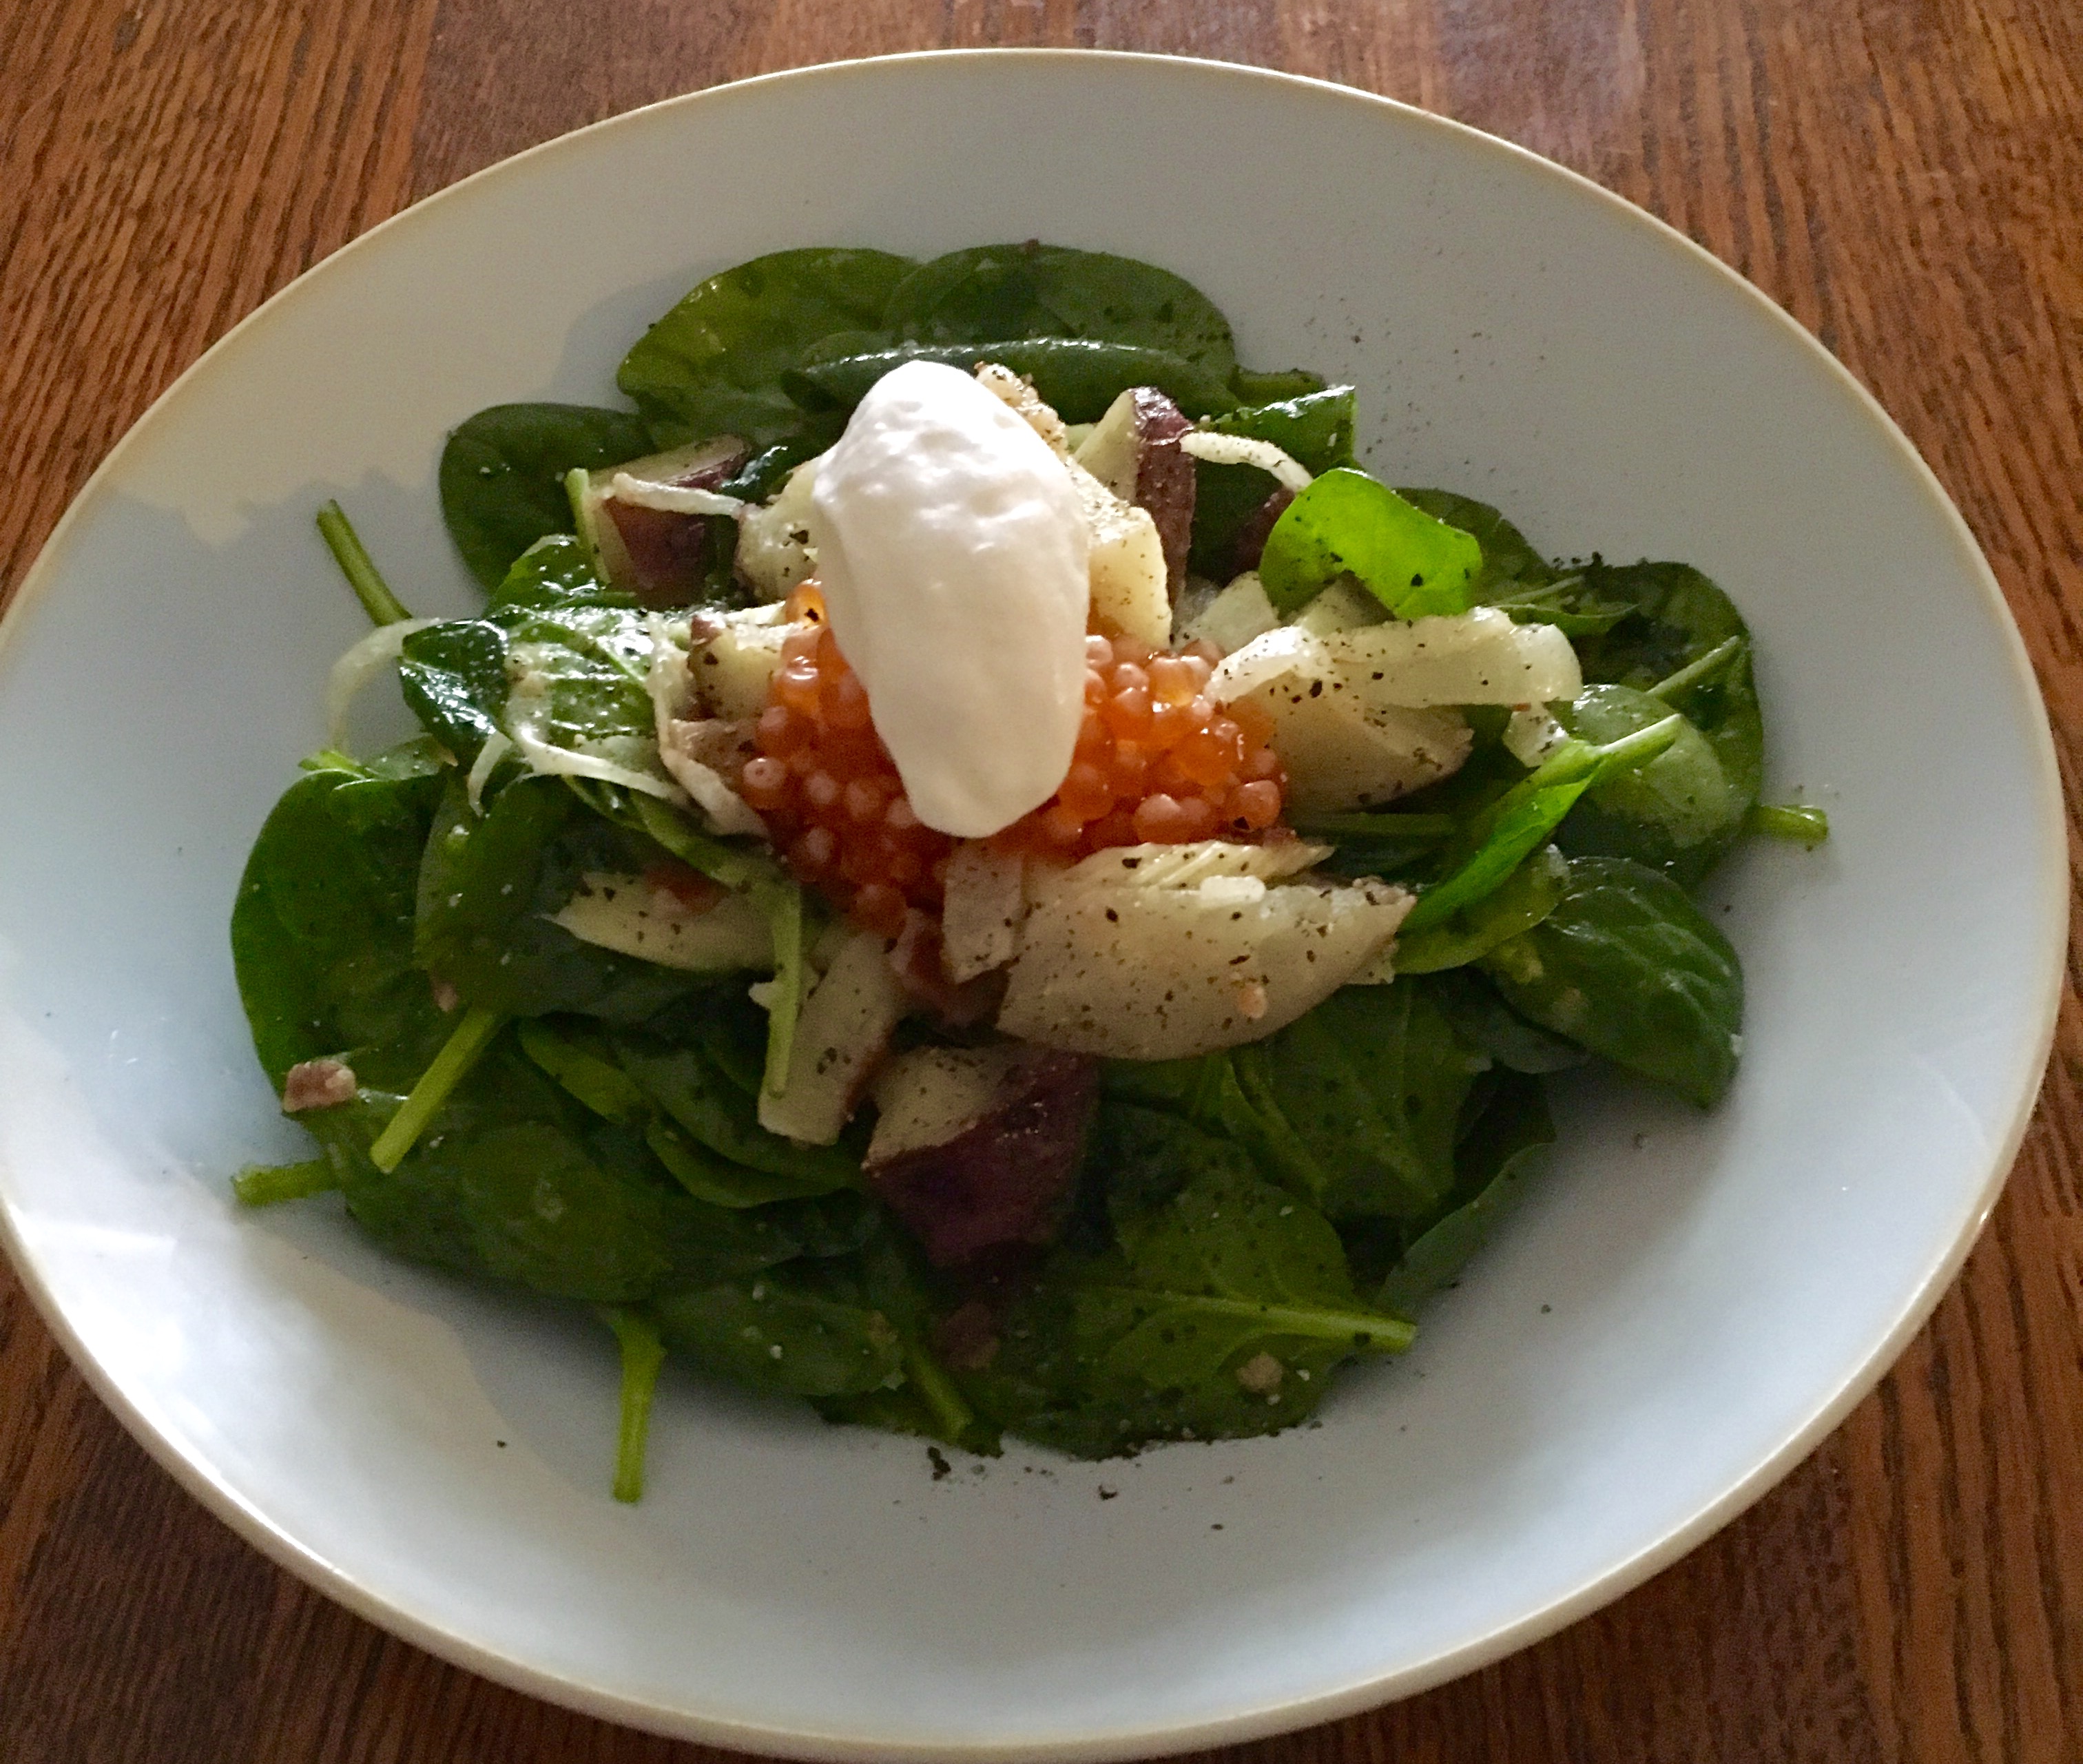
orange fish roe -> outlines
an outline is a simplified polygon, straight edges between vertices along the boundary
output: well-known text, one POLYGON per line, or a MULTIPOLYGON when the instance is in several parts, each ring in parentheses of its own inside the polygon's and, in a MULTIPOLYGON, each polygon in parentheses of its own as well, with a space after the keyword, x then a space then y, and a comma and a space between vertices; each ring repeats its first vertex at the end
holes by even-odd
POLYGON ((866 692, 821 621, 811 630, 793 633, 784 641, 781 664, 769 687, 769 703, 755 726, 759 755, 745 762, 739 786, 745 799, 763 818, 798 879, 835 900, 857 922, 893 938, 902 931, 907 909, 915 907, 937 914, 953 838, 924 826, 912 811, 890 756, 871 724, 866 692))
MULTIPOLYGON (((999 844, 1064 863, 1109 846, 1251 837, 1278 826, 1287 779, 1270 741, 1271 723, 1249 706, 1217 707, 1204 695, 1216 655, 1204 645, 1168 653, 1125 638, 1088 637, 1084 714, 1069 772, 1053 799, 994 838, 999 844)), ((912 907, 937 914, 953 838, 923 826, 912 810, 889 755, 872 725, 866 693, 824 623, 787 638, 755 734, 760 753, 742 767, 741 793, 766 821, 797 877, 838 901, 856 921, 894 938, 912 907)))
POLYGON ((1219 652, 1202 644, 1177 652, 1158 651, 1127 637, 1088 636, 1084 715, 1070 770, 1054 798, 996 838, 1030 853, 1074 861, 1101 849, 1142 843, 1179 843, 1219 837, 1248 839, 1279 825, 1287 777, 1270 742, 1272 722, 1249 705, 1217 706, 1204 693, 1219 652))

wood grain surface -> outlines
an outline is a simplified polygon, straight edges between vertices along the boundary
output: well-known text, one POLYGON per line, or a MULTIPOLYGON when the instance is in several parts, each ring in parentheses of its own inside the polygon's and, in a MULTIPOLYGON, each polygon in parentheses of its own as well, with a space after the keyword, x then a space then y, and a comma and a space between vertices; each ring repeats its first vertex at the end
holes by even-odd
MULTIPOLYGON (((2040 672, 2072 802, 2083 741, 2083 463, 2077 378, 2083 342, 2083 10, 2072 0, 12 0, 0 19, 0 601, 100 457, 175 374, 271 291, 400 206, 518 149, 642 102, 767 70, 848 56, 944 45, 1037 43, 1164 50, 1280 66, 1412 100, 1549 154, 1644 205, 1734 265, 1823 340, 1879 397, 1933 465, 1988 551, 2040 672)), ((1705 1547, 1623 1601, 1542 1645, 1443 1689, 1340 1724, 1211 1755, 1260 1764, 1446 1761, 2075 1761, 2083 1753, 2083 1036, 2073 967, 2041 1110, 2001 1205, 1958 1284, 1884 1385, 1779 1489, 1705 1547)), ((0 1271, 0 1758, 10 1764, 685 1762, 724 1756, 602 1724, 490 1686, 351 1618, 267 1564, 175 1489, 85 1390, 9 1277, 0 1271)))

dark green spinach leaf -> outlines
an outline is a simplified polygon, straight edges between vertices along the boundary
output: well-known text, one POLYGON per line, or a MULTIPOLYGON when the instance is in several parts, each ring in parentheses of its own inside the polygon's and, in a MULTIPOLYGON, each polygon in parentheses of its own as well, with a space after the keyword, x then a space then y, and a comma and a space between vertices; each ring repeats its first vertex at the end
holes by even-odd
POLYGON ((1591 1057, 1582 1045, 1536 1026, 1510 1007, 1499 995, 1491 978, 1477 968, 1472 966, 1447 970, 1410 981, 1429 995, 1464 1042, 1486 1053, 1497 1066, 1513 1072, 1539 1075, 1582 1066, 1591 1057))
POLYGON ((415 949, 420 964, 453 985, 467 1002, 518 1017, 569 1010, 626 1022, 647 1018, 705 981, 583 942, 551 921, 587 872, 640 873, 655 858, 655 846, 592 813, 556 779, 523 778, 488 800, 481 815, 471 812, 461 783, 452 780, 432 826, 420 864, 415 949))
POLYGON ((451 1095, 410 1152, 387 1174, 369 1160, 368 1149, 402 1099, 366 1091, 357 1104, 304 1116, 339 1170, 349 1212, 388 1249, 411 1260, 509 1282, 546 1294, 599 1303, 630 1302, 645 1297, 672 1268, 676 1201, 638 1149, 606 1133, 588 1133, 585 1122, 505 1040, 501 1042, 451 1095))
POLYGON ((626 356, 617 373, 618 386, 640 407, 656 446, 663 449, 728 434, 737 436, 756 451, 798 437, 814 426, 781 387, 782 375, 799 365, 812 346, 839 331, 857 333, 860 348, 885 346, 881 315, 898 285, 915 266, 911 260, 872 249, 813 248, 771 253, 702 281, 653 325, 626 356))
POLYGON ((784 384, 811 420, 820 416, 839 424, 880 378, 900 365, 919 359, 970 370, 980 362, 994 361, 1032 379, 1040 396, 1069 422, 1096 421, 1123 390, 1151 386, 1165 393, 1189 416, 1199 416, 1231 408, 1236 401, 1225 380, 1170 352, 1123 344, 1056 338, 1025 338, 953 344, 909 343, 877 351, 810 361, 784 377, 784 384))
POLYGON ((1191 283, 1156 266, 1113 255, 1029 242, 966 248, 942 255, 911 270, 894 288, 882 314, 882 327, 900 340, 933 344, 973 344, 996 340, 1066 337, 1168 352, 1226 382, 1238 366, 1230 326, 1222 313, 1191 283))
POLYGON ((450 434, 440 462, 439 488, 444 520, 468 568, 486 589, 496 589, 516 559, 545 534, 573 532, 573 517, 564 481, 573 469, 599 469, 633 459, 653 450, 645 424, 632 412, 553 403, 515 403, 492 406, 470 417, 450 434))
POLYGON ((985 1411, 1025 1436, 1087 1458, 1115 1455, 1156 1439, 1238 1437, 1280 1430, 1313 1413, 1334 1366, 1354 1354, 1400 1351, 1413 1339, 1409 1325, 1363 1302, 1354 1291, 1338 1237, 1321 1214, 1285 1190, 1233 1171, 1202 1175, 1165 1204, 1123 1222, 1119 1249, 1094 1257, 1061 1256, 1007 1319, 999 1361, 969 1383, 985 1411))
MULTIPOLYGON (((1728 779, 1716 749, 1688 721, 1681 724, 1671 745, 1646 763, 1598 780, 1578 800, 1557 832, 1558 842, 1570 855, 1624 856, 1667 871, 1685 886, 1696 885, 1741 836, 1747 803, 1728 779)), ((1662 721, 1672 713, 1663 700, 1620 685, 1591 685, 1557 715, 1573 736, 1590 743, 1604 745, 1662 721)))
POLYGON ((895 1328, 880 1311, 826 1296, 793 1269, 666 1293, 653 1307, 661 1334, 670 1349, 708 1370, 754 1388, 815 1399, 879 1391, 902 1381, 902 1348, 895 1328))
MULTIPOLYGON (((1308 393, 1289 399, 1224 411, 1210 419, 1207 426, 1219 433, 1270 441, 1315 475, 1354 462, 1354 388, 1343 386, 1308 393)), ((1271 475, 1253 466, 1195 462, 1196 487, 1190 566, 1198 574, 1220 581, 1232 574, 1233 551, 1240 530, 1279 486, 1271 475)))
POLYGON ((1470 1082, 1489 1064, 1486 1057, 1462 1042, 1423 987, 1400 981, 1388 986, 1346 987, 1253 1049, 1253 1070, 1262 1070, 1270 1098, 1325 1177, 1320 1204, 1333 1220, 1369 1213, 1414 1219, 1438 1205, 1452 1187, 1456 1127, 1470 1082))
POLYGON ((1652 562, 1617 567, 1596 560, 1584 571, 1586 589, 1602 599, 1630 602, 1637 610, 1602 636, 1587 639, 1578 645, 1587 682, 1623 685, 1655 694, 1687 717, 1713 746, 1727 778, 1747 808, 1758 800, 1763 775, 1762 720, 1753 677, 1749 628, 1726 594, 1705 575, 1686 564, 1652 562), (1675 677, 1684 677, 1718 650, 1726 658, 1675 690, 1666 686, 1675 677))
POLYGON ((320 1056, 344 1055, 365 1084, 407 1088, 441 1043, 446 1029, 413 950, 413 876, 443 787, 439 776, 421 774, 389 778, 341 758, 310 772, 289 787, 271 812, 248 858, 233 912, 230 935, 237 981, 261 1065, 279 1091, 290 1066, 320 1056))
POLYGON ((1455 1277, 1523 1192, 1527 1163, 1533 1153, 1555 1142, 1555 1129, 1538 1079, 1514 1073, 1501 1075, 1493 1097, 1457 1150, 1457 1183, 1450 1210, 1412 1242, 1392 1268, 1377 1298, 1383 1309, 1412 1316, 1426 1298, 1455 1277))
POLYGON ((1743 997, 1740 967, 1732 946, 1679 884, 1661 873, 1624 859, 1575 859, 1564 899, 1541 925, 1494 950, 1484 962, 1506 999, 1521 1014, 1633 1071, 1668 1085, 1702 1107, 1710 1107, 1723 1095, 1737 1067, 1743 997))

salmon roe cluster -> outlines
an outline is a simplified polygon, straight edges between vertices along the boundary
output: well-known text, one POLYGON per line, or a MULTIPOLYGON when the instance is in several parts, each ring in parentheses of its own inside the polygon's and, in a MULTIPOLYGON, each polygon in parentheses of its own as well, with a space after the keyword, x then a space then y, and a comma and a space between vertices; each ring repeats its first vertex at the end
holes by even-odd
MULTIPOLYGON (((993 838, 995 844, 1063 863, 1109 846, 1251 837, 1278 825, 1286 778, 1269 741, 1271 724, 1247 706, 1218 707, 1204 694, 1215 657, 1204 647, 1164 652, 1124 638, 1088 637, 1084 714, 1070 771, 1052 800, 993 838)), ((739 784, 746 801, 763 817, 798 879, 837 901, 856 922, 894 937, 911 908, 937 914, 954 840, 918 820, 886 749, 872 727, 866 692, 822 619, 819 600, 801 592, 791 607, 819 621, 787 638, 754 736, 760 752, 744 764, 739 784)))
POLYGON ((996 838, 1033 854, 1074 861, 1101 849, 1143 843, 1180 843, 1222 837, 1249 838, 1279 824, 1286 779, 1270 741, 1272 722, 1249 705, 1216 706, 1205 694, 1219 652, 1199 644, 1177 652, 1160 651, 1126 637, 1088 636, 1084 714, 1071 767, 1055 797, 996 838))

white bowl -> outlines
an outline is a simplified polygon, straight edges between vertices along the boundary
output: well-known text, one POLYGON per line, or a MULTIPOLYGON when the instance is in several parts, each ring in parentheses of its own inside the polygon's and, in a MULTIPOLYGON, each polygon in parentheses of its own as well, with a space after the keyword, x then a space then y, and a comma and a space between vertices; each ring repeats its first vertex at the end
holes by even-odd
POLYGON ((1676 234, 1572 175, 1472 131, 1352 91, 1228 66, 1040 52, 915 57, 783 75, 660 105, 522 154, 387 223, 285 290, 215 348, 139 422, 79 498, 24 584, 0 664, 0 1216, 31 1293, 104 1399, 184 1486, 269 1555, 378 1623, 503 1682, 621 1720, 728 1745, 824 1758, 1109 1758, 1214 1743, 1337 1715, 1461 1673, 1584 1614, 1696 1544, 1787 1471, 1881 1374, 1958 1266, 2009 1168, 2050 1042, 2065 914, 2064 846, 2050 737, 2019 641, 1971 538, 1925 466, 1852 378, 1767 301, 1676 234), (433 473, 446 428, 488 402, 541 396, 604 402, 625 345, 696 276, 778 247, 858 242, 916 253, 1027 235, 1136 255, 1185 273, 1231 314, 1250 362, 1307 365, 1361 386, 1366 455, 1394 480, 1451 485, 1502 505, 1549 552, 1684 557, 1722 580, 1756 628, 1775 796, 1801 786, 1833 815, 1826 848, 1752 848, 1713 885, 1751 981, 1745 1070, 1724 1106, 1705 1117, 1616 1082, 1571 1097, 1550 1174, 1398 1363, 1351 1376, 1314 1429, 1094 1467, 1021 1451, 934 1482, 921 1446, 683 1381, 663 1395, 641 1507, 608 1498, 615 1377, 606 1333, 586 1319, 479 1291, 379 1257, 327 1204, 237 1214, 227 1174, 295 1148, 251 1055, 224 930, 244 849, 300 754, 319 743, 325 668, 365 625, 311 530, 315 504, 336 494, 416 610, 463 611, 472 596, 438 525, 433 473))

